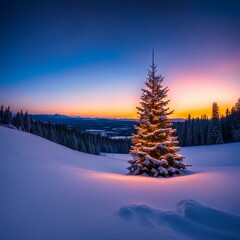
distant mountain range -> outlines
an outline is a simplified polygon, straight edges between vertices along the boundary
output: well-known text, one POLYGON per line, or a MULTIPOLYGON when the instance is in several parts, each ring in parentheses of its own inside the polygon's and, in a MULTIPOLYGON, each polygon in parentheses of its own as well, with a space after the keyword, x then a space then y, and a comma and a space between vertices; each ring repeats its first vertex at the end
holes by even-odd
MULTIPOLYGON (((128 118, 106 118, 100 117, 102 118, 94 117, 88 117, 74 116, 70 116, 59 114, 55 113, 57 114, 30 114, 29 116, 35 119, 39 118, 40 119, 46 118, 61 119, 85 119, 92 120, 102 119, 111 120, 121 120, 136 121, 136 119, 128 118)), ((172 118, 173 122, 182 122, 186 119, 180 118, 172 118)))
POLYGON ((41 118, 71 118, 70 116, 59 114, 29 114, 30 117, 36 118, 40 117, 41 118))

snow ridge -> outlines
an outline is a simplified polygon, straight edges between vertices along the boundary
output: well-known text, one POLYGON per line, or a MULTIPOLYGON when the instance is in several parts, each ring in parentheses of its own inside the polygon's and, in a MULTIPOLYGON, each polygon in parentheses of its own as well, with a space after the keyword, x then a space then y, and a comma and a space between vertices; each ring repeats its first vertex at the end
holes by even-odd
POLYGON ((151 207, 147 205, 129 205, 121 208, 118 212, 118 216, 126 221, 137 221, 146 226, 150 226, 158 228, 162 231, 164 229, 171 229, 177 231, 182 237, 198 239, 214 239, 223 240, 228 239, 235 240, 239 239, 240 233, 240 217, 226 213, 216 209, 210 208, 190 199, 186 199, 181 201, 177 204, 176 211, 162 211, 158 209, 151 207))

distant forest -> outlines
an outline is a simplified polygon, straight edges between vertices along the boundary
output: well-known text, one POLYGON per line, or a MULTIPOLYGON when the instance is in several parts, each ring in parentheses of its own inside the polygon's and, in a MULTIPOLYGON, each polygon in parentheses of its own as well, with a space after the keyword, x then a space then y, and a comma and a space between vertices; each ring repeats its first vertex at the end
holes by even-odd
MULTIPOLYGON (((65 124, 53 124, 50 122, 47 123, 39 120, 34 120, 27 114, 29 113, 18 112, 14 117, 9 107, 5 108, 1 105, 0 114, 0 124, 5 125, 9 125, 9 127, 14 127, 20 130, 34 134, 70 148, 79 151, 98 155, 102 152, 115 153, 128 153, 130 148, 131 142, 131 138, 120 138, 118 139, 91 133, 70 128, 65 124)), ((177 130, 175 134, 178 136, 180 146, 193 146, 215 144, 219 144, 231 142, 236 142, 240 141, 240 97, 232 110, 226 109, 226 115, 220 116, 217 103, 213 103, 212 108, 212 117, 209 119, 205 114, 200 118, 193 118, 189 115, 185 121, 173 123, 173 127, 177 130)))
POLYGON ((42 137, 75 150, 79 151, 98 155, 102 152, 117 153, 128 153, 129 151, 131 141, 129 138, 125 138, 113 139, 109 137, 76 130, 77 129, 67 127, 67 125, 63 124, 58 124, 46 123, 39 120, 34 120, 28 116, 28 111, 24 114, 22 111, 17 113, 14 117, 11 112, 9 107, 4 110, 4 106, 1 106, 0 115, 0 124, 9 125, 9 127, 14 127, 20 130, 34 134, 42 137))
POLYGON ((202 145, 219 144, 232 142, 236 142, 240 141, 240 97, 234 107, 230 110, 226 108, 226 115, 220 116, 218 106, 216 102, 213 103, 212 108, 212 116, 210 120, 205 114, 200 118, 193 118, 189 115, 187 119, 183 122, 178 122, 173 125, 177 130, 177 134, 180 146, 193 146, 202 145))

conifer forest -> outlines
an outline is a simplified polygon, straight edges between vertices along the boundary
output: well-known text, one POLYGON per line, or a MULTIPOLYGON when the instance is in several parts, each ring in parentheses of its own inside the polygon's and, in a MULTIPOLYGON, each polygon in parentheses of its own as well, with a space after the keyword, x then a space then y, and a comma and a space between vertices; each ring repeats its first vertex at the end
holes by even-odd
MULTIPOLYGON (((64 124, 54 124, 50 122, 47 123, 39 120, 34 120, 29 116, 28 112, 23 113, 23 110, 14 115, 12 113, 10 107, 1 106, 0 113, 0 124, 7 125, 11 125, 20 130, 28 132, 42 137, 70 148, 76 150, 93 154, 100 154, 100 152, 117 153, 128 153, 131 145, 131 138, 126 138, 114 139, 107 136, 102 136, 98 134, 94 134, 68 127, 64 124)), ((217 103, 213 103, 212 110, 212 116, 210 117, 204 115, 200 118, 191 118, 190 114, 185 121, 173 122, 173 127, 176 131, 173 135, 178 136, 179 146, 195 146, 202 145, 219 144, 233 142, 240 142, 240 98, 238 100, 231 110, 227 109, 225 115, 219 116, 219 112, 217 103)))

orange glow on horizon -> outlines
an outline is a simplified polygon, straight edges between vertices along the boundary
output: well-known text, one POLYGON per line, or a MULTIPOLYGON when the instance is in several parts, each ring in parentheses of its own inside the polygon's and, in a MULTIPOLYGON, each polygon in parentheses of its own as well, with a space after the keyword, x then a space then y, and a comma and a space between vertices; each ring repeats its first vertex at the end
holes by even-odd
MULTIPOLYGON (((21 110, 34 114, 61 114, 71 116, 75 116, 95 118, 124 118, 137 119, 137 112, 136 108, 139 104, 141 93, 141 88, 145 88, 145 84, 146 76, 136 77, 137 81, 133 78, 128 79, 129 85, 123 84, 119 78, 116 84, 110 81, 98 86, 93 86, 86 88, 82 88, 74 82, 74 88, 70 84, 65 88, 65 74, 62 81, 62 88, 56 89, 50 87, 43 84, 24 85, 20 88, 18 87, 14 90, 10 88, 12 95, 22 101, 16 102, 9 102, 4 105, 10 105, 14 113, 21 110)), ((207 69, 173 69, 169 75, 164 76, 163 87, 168 86, 169 90, 168 95, 166 100, 170 100, 169 106, 170 110, 174 110, 174 113, 169 117, 174 118, 187 118, 189 113, 193 117, 200 117, 205 114, 210 118, 212 109, 212 103, 217 101, 220 111, 220 115, 224 115, 227 108, 231 109, 236 103, 239 96, 239 86, 238 76, 240 60, 233 62, 227 62, 217 63, 207 69)), ((71 78, 76 79, 75 74, 71 78)), ((59 79, 58 75, 54 78, 59 79)))
MULTIPOLYGON (((202 115, 206 114, 208 118, 211 118, 212 112, 212 106, 209 106, 209 108, 205 108, 201 109, 202 108, 196 109, 192 109, 181 111, 175 111, 175 113, 171 116, 174 118, 187 118, 190 113, 192 119, 193 118, 201 118, 202 115)), ((230 111, 232 106, 230 107, 226 105, 222 106, 221 107, 218 103, 219 108, 219 112, 220 118, 223 114, 225 117, 225 115, 227 107, 230 111)))
MULTIPOLYGON (((80 117, 99 118, 120 118, 137 119, 137 115, 136 110, 134 111, 124 112, 120 112, 116 110, 103 111, 99 110, 100 111, 94 111, 82 112, 78 110, 74 111, 74 109, 71 111, 60 109, 50 110, 46 110, 42 109, 42 111, 35 112, 36 115, 37 114, 56 114, 56 113, 65 115, 73 117, 80 116, 80 117)), ((189 113, 193 119, 193 117, 195 118, 200 117, 205 114, 210 118, 211 118, 212 111, 212 107, 211 103, 208 107, 202 108, 188 109, 184 110, 180 109, 175 109, 175 111, 170 105, 170 110, 174 110, 174 112, 170 117, 171 118, 180 118, 187 119, 189 113)), ((220 116, 225 114, 227 107, 230 111, 233 105, 225 105, 227 104, 222 105, 218 104, 220 113, 220 116)))

